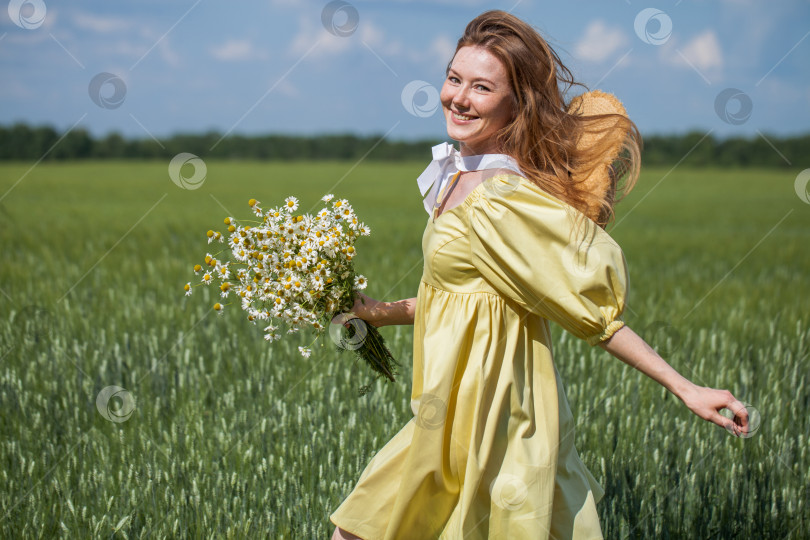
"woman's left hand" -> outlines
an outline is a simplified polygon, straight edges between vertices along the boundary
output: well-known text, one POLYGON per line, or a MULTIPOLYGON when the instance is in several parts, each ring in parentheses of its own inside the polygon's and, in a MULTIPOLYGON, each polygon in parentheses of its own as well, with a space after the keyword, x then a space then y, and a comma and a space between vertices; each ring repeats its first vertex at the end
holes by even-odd
POLYGON ((681 375, 657 354, 646 342, 626 325, 599 345, 617 358, 653 379, 677 396, 687 407, 699 417, 723 427, 736 436, 750 435, 749 414, 744 405, 728 391, 698 386, 681 375), (728 409, 735 415, 730 419, 718 413, 723 409, 728 409))
POLYGON ((684 392, 679 396, 686 406, 699 417, 723 427, 736 436, 748 435, 750 429, 749 422, 749 415, 743 403, 736 399, 730 391, 692 385, 690 389, 684 392), (732 419, 725 417, 718 412, 723 409, 727 409, 734 414, 732 419))

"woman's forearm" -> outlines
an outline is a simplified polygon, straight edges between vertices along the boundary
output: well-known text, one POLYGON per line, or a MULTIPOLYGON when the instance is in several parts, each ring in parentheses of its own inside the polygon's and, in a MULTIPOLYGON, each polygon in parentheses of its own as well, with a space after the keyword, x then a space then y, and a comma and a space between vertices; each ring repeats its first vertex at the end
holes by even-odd
POLYGON ((620 360, 648 376, 666 388, 676 396, 694 413, 704 419, 723 427, 736 436, 751 436, 759 425, 749 425, 749 413, 745 404, 736 399, 730 391, 699 386, 693 383, 681 375, 656 353, 645 341, 626 326, 619 330, 609 339, 599 345, 620 360), (730 410, 734 418, 729 418, 719 413, 724 409, 730 410))
POLYGON ((681 375, 663 359, 640 337, 628 326, 624 326, 609 339, 598 344, 604 349, 623 362, 640 371, 666 388, 681 400, 687 392, 695 385, 681 375))
POLYGON ((351 312, 376 327, 391 325, 408 325, 413 324, 417 297, 391 302, 378 301, 359 292, 351 312))
POLYGON ((383 314, 382 323, 377 326, 392 325, 412 325, 414 322, 414 317, 416 302, 416 297, 390 302, 381 302, 383 314))

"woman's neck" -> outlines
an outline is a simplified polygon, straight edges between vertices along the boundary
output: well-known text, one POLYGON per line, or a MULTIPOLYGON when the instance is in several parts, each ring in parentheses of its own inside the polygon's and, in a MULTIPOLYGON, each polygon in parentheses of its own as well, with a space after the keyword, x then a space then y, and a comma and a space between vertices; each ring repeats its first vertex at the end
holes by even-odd
POLYGON ((472 147, 462 142, 459 142, 461 156, 464 157, 489 154, 500 154, 501 152, 493 145, 488 145, 484 147, 472 147))

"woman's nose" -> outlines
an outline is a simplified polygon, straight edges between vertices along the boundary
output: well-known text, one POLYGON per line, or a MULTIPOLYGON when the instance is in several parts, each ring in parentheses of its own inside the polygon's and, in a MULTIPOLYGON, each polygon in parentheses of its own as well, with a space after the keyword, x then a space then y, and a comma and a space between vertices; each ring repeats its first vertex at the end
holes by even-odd
POLYGON ((460 107, 466 108, 469 104, 469 100, 468 87, 464 86, 459 88, 453 97, 453 103, 460 107))

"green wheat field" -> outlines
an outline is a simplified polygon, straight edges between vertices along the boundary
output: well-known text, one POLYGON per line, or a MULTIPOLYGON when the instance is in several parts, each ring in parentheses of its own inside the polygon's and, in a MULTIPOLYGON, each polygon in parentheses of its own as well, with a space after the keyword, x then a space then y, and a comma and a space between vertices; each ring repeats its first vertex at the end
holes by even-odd
MULTIPOLYGON (((219 295, 200 287, 187 299, 182 290, 208 249, 206 230, 221 228, 224 216, 248 217, 251 196, 267 207, 296 194, 304 211, 315 209, 326 192, 347 198, 373 233, 357 242, 356 270, 369 278, 368 295, 390 301, 415 295, 422 271, 421 239, 426 219, 414 180, 426 163, 273 163, 209 162, 202 187, 185 191, 169 181, 166 162, 87 162, 78 164, 0 164, 0 245, 0 336, 0 536, 7 538, 328 538, 333 529, 327 518, 352 488, 369 459, 410 419, 412 326, 385 327, 381 330, 402 367, 396 383, 375 380, 370 394, 358 398, 359 387, 372 381, 370 372, 325 337, 314 343, 312 358, 303 361, 295 349, 312 339, 304 334, 269 346, 234 304, 220 316, 210 310, 219 295), (125 389, 109 399, 107 409, 131 416, 112 422, 97 407, 100 392, 111 385, 125 389)), ((617 207, 618 218, 609 231, 623 248, 629 264, 631 291, 625 320, 683 374, 699 384, 728 389, 759 412, 762 421, 752 438, 739 439, 691 414, 679 400, 625 364, 555 328, 555 360, 578 424, 575 442, 583 460, 607 491, 598 506, 605 538, 806 538, 810 533, 810 451, 810 208, 794 192, 797 170, 703 169, 644 169, 638 188, 617 207)))

